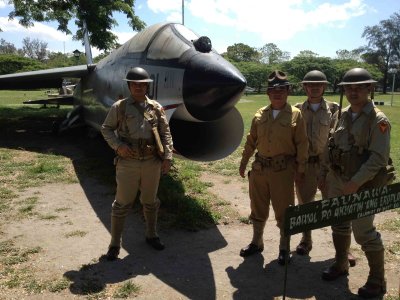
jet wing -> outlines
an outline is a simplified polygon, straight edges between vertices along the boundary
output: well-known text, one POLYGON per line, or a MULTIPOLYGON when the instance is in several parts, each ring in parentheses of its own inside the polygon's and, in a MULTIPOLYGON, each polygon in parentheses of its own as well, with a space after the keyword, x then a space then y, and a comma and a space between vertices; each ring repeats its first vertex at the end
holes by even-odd
POLYGON ((87 75, 94 69, 96 65, 92 64, 93 65, 83 65, 68 67, 50 69, 18 73, 3 75, 0 76, 0 90, 17 90, 26 89, 49 88, 60 88, 62 85, 63 78, 79 78, 83 77, 87 75))
POLYGON ((34 100, 28 100, 23 102, 23 104, 41 104, 45 106, 48 105, 58 105, 56 106, 65 105, 73 105, 74 103, 74 99, 72 95, 68 96, 63 96, 50 98, 46 99, 34 100))

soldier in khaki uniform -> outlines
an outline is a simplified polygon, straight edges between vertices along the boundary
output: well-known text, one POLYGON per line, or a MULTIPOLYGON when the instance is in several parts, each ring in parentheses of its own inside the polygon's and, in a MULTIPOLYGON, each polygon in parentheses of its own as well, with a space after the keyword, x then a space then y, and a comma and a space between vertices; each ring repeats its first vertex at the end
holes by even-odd
POLYGON ((249 173, 249 194, 251 202, 251 213, 250 218, 253 225, 253 237, 250 244, 240 251, 241 257, 246 257, 264 250, 263 237, 264 227, 269 215, 270 202, 274 210, 275 216, 280 232, 278 263, 282 265, 286 264, 286 258, 291 249, 287 249, 287 240, 284 235, 284 214, 287 207, 294 204, 294 178, 303 178, 308 154, 308 142, 304 120, 299 109, 288 104, 287 99, 290 86, 286 74, 280 71, 273 71, 268 78, 268 88, 267 92, 271 104, 258 110, 253 119, 249 133, 245 144, 239 169, 239 173, 244 179, 246 167, 251 156, 256 150, 255 160, 249 173))
POLYGON ((135 200, 138 191, 140 190, 140 200, 142 204, 146 223, 146 241, 149 245, 158 250, 163 250, 164 246, 157 234, 156 229, 158 209, 160 204, 157 196, 160 174, 166 174, 170 169, 173 145, 168 122, 164 110, 158 102, 149 99, 146 95, 149 82, 153 82, 143 68, 135 67, 128 72, 126 78, 131 96, 116 102, 111 107, 102 127, 101 131, 109 146, 117 152, 116 164, 116 173, 117 189, 115 199, 112 205, 111 226, 111 242, 106 256, 108 260, 115 260, 119 254, 124 221, 135 200), (157 139, 160 143, 157 146, 157 139), (155 128, 158 135, 154 132, 155 128))
MULTIPOLYGON (((344 92, 350 104, 341 114, 337 124, 333 130, 329 142, 329 147, 326 151, 330 166, 325 182, 327 189, 328 198, 354 193, 366 187, 377 187, 383 183, 378 183, 376 175, 389 164, 390 142, 390 124, 385 114, 375 107, 369 97, 374 87, 375 82, 367 70, 360 68, 355 68, 350 70, 344 75, 343 80, 340 84, 344 87, 344 92)), ((332 233, 333 241, 336 252, 335 263, 322 273, 323 280, 334 280, 342 276, 347 276, 349 267, 347 257, 351 239, 351 229, 353 231, 356 242, 360 244, 367 258, 370 270, 366 284, 357 291, 361 297, 370 298, 383 295, 386 291, 386 285, 384 273, 384 249, 382 240, 373 223, 374 215, 332 226, 332 233)))
MULTIPOLYGON (((312 70, 304 76, 302 83, 308 99, 303 103, 299 103, 295 105, 301 112, 306 123, 307 133, 309 144, 309 155, 304 179, 302 183, 296 182, 296 194, 300 205, 314 201, 317 190, 320 167, 320 163, 328 138, 329 131, 334 123, 334 113, 340 108, 337 103, 327 101, 323 96, 326 87, 328 82, 325 74, 317 70, 312 70)), ((307 231, 302 234, 301 243, 297 246, 296 251, 299 255, 306 255, 312 250, 312 240, 311 231, 307 231)), ((324 199, 327 199, 323 189, 321 192, 324 199)))

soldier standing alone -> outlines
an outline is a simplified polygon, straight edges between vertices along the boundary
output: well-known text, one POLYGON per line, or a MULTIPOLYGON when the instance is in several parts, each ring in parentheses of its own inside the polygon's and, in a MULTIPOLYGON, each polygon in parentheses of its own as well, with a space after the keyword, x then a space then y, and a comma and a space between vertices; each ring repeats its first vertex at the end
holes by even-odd
MULTIPOLYGON (((375 82, 367 70, 360 68, 355 68, 350 70, 344 75, 343 80, 339 85, 344 86, 344 92, 350 104, 343 111, 329 141, 329 148, 326 152, 330 166, 325 182, 327 186, 327 194, 328 198, 355 193, 366 187, 378 187, 384 184, 378 182, 376 175, 388 165, 390 150, 390 131, 391 127, 387 118, 384 113, 377 109, 368 97, 373 90, 375 82)), ((370 270, 366 284, 357 291, 360 296, 366 298, 372 298, 386 293, 386 283, 384 273, 384 248, 382 240, 373 223, 374 215, 332 226, 332 234, 333 242, 336 252, 334 264, 322 273, 322 278, 329 281, 348 275, 349 266, 347 257, 351 239, 351 229, 353 231, 356 242, 360 245, 367 258, 370 270)))
POLYGON ((126 78, 131 95, 127 98, 118 101, 113 104, 102 126, 101 132, 110 147, 116 151, 116 173, 117 189, 115 199, 112 205, 111 224, 111 242, 106 256, 108 260, 114 260, 118 257, 121 245, 121 239, 125 218, 133 204, 139 190, 146 224, 146 242, 156 250, 163 250, 164 246, 157 234, 156 230, 158 209, 160 204, 157 195, 160 175, 168 173, 171 165, 173 143, 167 119, 164 111, 159 103, 146 97, 149 82, 152 82, 146 70, 136 66, 128 72, 126 78))
POLYGON ((294 204, 294 178, 303 178, 308 154, 308 144, 305 123, 300 110, 288 104, 287 99, 289 92, 290 84, 285 73, 278 71, 273 71, 268 78, 268 88, 267 92, 271 105, 259 109, 253 118, 250 131, 245 144, 239 169, 240 176, 244 178, 246 167, 251 156, 256 150, 255 160, 249 173, 249 191, 251 210, 250 220, 253 226, 253 237, 250 244, 239 251, 242 258, 263 251, 264 247, 263 238, 264 227, 269 215, 270 202, 274 210, 275 216, 280 232, 278 263, 282 265, 286 264, 286 257, 290 251, 287 247, 287 239, 284 235, 284 215, 287 207, 294 204))

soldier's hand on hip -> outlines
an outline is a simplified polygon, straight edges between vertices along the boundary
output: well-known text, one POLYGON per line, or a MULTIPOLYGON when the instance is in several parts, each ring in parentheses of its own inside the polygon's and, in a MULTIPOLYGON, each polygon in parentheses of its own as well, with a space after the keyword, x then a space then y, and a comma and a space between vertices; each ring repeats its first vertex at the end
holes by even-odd
POLYGON ((163 160, 161 168, 161 173, 164 175, 168 173, 171 167, 171 160, 167 159, 166 159, 164 160, 163 160))
POLYGON ((349 181, 345 183, 343 187, 343 193, 344 195, 353 194, 357 192, 360 186, 356 183, 352 181, 349 181))
POLYGON ((123 158, 128 158, 132 156, 134 154, 132 150, 128 145, 124 144, 123 144, 118 147, 117 152, 118 156, 122 157, 123 158))

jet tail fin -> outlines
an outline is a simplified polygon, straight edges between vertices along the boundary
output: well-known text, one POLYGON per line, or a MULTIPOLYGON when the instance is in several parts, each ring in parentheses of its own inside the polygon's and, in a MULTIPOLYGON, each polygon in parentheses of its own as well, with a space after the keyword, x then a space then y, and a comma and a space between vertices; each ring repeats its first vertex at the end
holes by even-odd
POLYGON ((87 27, 86 21, 83 21, 84 40, 85 50, 87 62, 87 65, 89 65, 93 64, 92 54, 91 49, 87 27))

